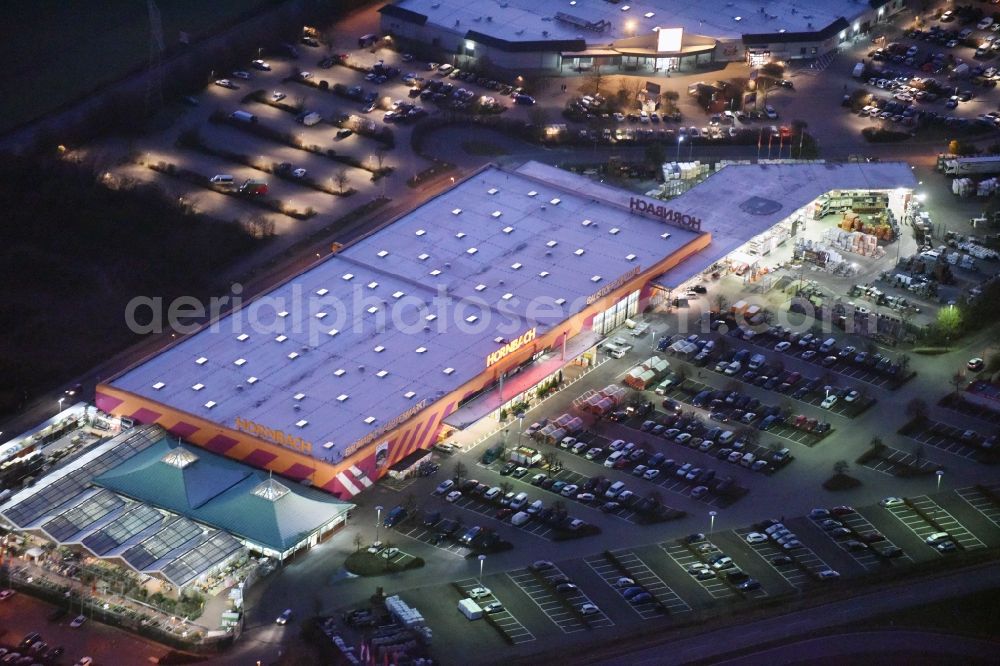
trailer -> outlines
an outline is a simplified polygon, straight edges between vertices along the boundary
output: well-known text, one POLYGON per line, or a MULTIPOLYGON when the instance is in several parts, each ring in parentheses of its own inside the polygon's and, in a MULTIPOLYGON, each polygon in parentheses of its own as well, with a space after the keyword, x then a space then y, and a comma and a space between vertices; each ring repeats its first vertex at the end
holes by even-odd
POLYGON ((1000 173, 1000 155, 988 155, 986 156, 964 157, 955 156, 943 159, 939 158, 938 167, 945 175, 956 176, 981 175, 1000 173))
POLYGON ((525 446, 520 446, 510 452, 509 460, 526 467, 530 467, 539 464, 542 460, 542 456, 539 451, 533 448, 525 446))

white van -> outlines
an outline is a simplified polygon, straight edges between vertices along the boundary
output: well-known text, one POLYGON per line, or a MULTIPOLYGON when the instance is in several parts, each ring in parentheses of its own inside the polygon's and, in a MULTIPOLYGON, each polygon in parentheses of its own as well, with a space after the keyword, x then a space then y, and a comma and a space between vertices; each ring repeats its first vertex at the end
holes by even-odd
POLYGON ((210 182, 215 184, 230 185, 234 185, 234 176, 226 174, 218 174, 213 176, 210 180, 210 182))
POLYGON ((625 488, 625 483, 621 481, 617 481, 609 487, 605 493, 605 497, 609 499, 613 499, 619 495, 625 488))
POLYGON ((755 459, 755 455, 752 453, 745 453, 740 460, 740 464, 745 467, 750 467, 755 459))
POLYGON ((514 526, 521 526, 527 523, 531 519, 531 515, 522 511, 514 514, 511 518, 511 524, 514 526))
POLYGON ((519 492, 514 498, 511 502, 510 505, 511 508, 518 511, 524 507, 527 502, 528 498, 527 494, 524 492, 519 492))
POLYGON ((454 68, 454 66, 447 64, 441 64, 438 69, 438 76, 447 76, 454 68))
POLYGON ((608 468, 612 468, 615 464, 617 462, 622 459, 625 455, 624 451, 619 450, 612 453, 605 461, 604 466, 608 468))

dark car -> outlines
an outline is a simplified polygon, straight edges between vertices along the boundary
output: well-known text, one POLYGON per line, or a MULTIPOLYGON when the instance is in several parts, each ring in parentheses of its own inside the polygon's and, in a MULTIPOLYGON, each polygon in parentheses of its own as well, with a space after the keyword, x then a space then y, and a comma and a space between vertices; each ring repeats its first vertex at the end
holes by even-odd
POLYGON ((504 476, 509 475, 513 472, 517 465, 513 462, 508 462, 500 469, 499 473, 504 476))
POLYGON ((440 522, 441 516, 440 511, 428 511, 424 513, 423 524, 427 527, 431 527, 435 525, 440 522))

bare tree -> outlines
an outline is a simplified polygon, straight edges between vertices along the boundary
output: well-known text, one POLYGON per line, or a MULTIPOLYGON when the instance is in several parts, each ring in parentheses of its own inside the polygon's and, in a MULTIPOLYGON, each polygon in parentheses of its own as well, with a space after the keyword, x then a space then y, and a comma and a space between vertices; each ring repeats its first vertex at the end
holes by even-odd
POLYGON ((918 465, 924 460, 925 456, 925 448, 923 442, 918 442, 914 449, 913 454, 915 458, 918 465))
POLYGON ((339 169, 333 174, 333 179, 339 189, 340 194, 344 193, 345 188, 349 181, 349 177, 347 171, 344 169, 339 169))
POLYGON ((356 552, 360 552, 361 549, 364 543, 364 537, 361 532, 357 532, 353 538, 353 542, 356 547, 356 552))
POLYGON ((905 414, 912 419, 923 419, 927 418, 927 411, 928 407, 926 402, 918 397, 910 400, 907 404, 905 410, 905 414))
POLYGON ((604 76, 602 72, 599 64, 595 64, 593 72, 587 77, 587 81, 594 94, 600 94, 601 85, 604 80, 604 76))
POLYGON ((956 371, 949 381, 954 388, 954 392, 958 393, 965 384, 965 374, 961 371, 956 371))
POLYGON ((721 314, 725 309, 729 303, 728 299, 725 295, 721 293, 717 293, 712 300, 712 302, 716 307, 716 311, 721 314))
POLYGON ((453 479, 456 484, 460 484, 462 480, 465 476, 467 472, 467 468, 465 464, 460 461, 457 461, 454 466, 453 471, 453 479))
POLYGON ((546 474, 550 476, 553 474, 558 472, 561 468, 561 461, 557 452, 550 451, 543 454, 543 459, 546 469, 546 474))
POLYGON ((844 460, 839 460, 834 463, 833 469, 835 474, 840 475, 844 475, 849 468, 849 464, 844 460))

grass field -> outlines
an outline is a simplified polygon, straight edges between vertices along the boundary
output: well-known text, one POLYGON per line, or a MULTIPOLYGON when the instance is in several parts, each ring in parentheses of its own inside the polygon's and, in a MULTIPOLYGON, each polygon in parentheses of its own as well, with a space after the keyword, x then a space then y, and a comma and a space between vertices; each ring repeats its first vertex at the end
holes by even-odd
MULTIPOLYGON (((37 0, 22 5, 21 11, 5 11, 3 37, 0 41, 0 59, 6 69, 0 83, 0 134, 85 95, 100 86, 119 78, 148 61, 150 49, 150 26, 146 3, 142 0, 104 0, 100 2, 68 2, 64 0, 37 0)), ((276 4, 279 0, 158 0, 166 51, 178 45, 180 32, 185 31, 195 40, 267 5, 276 4)))

